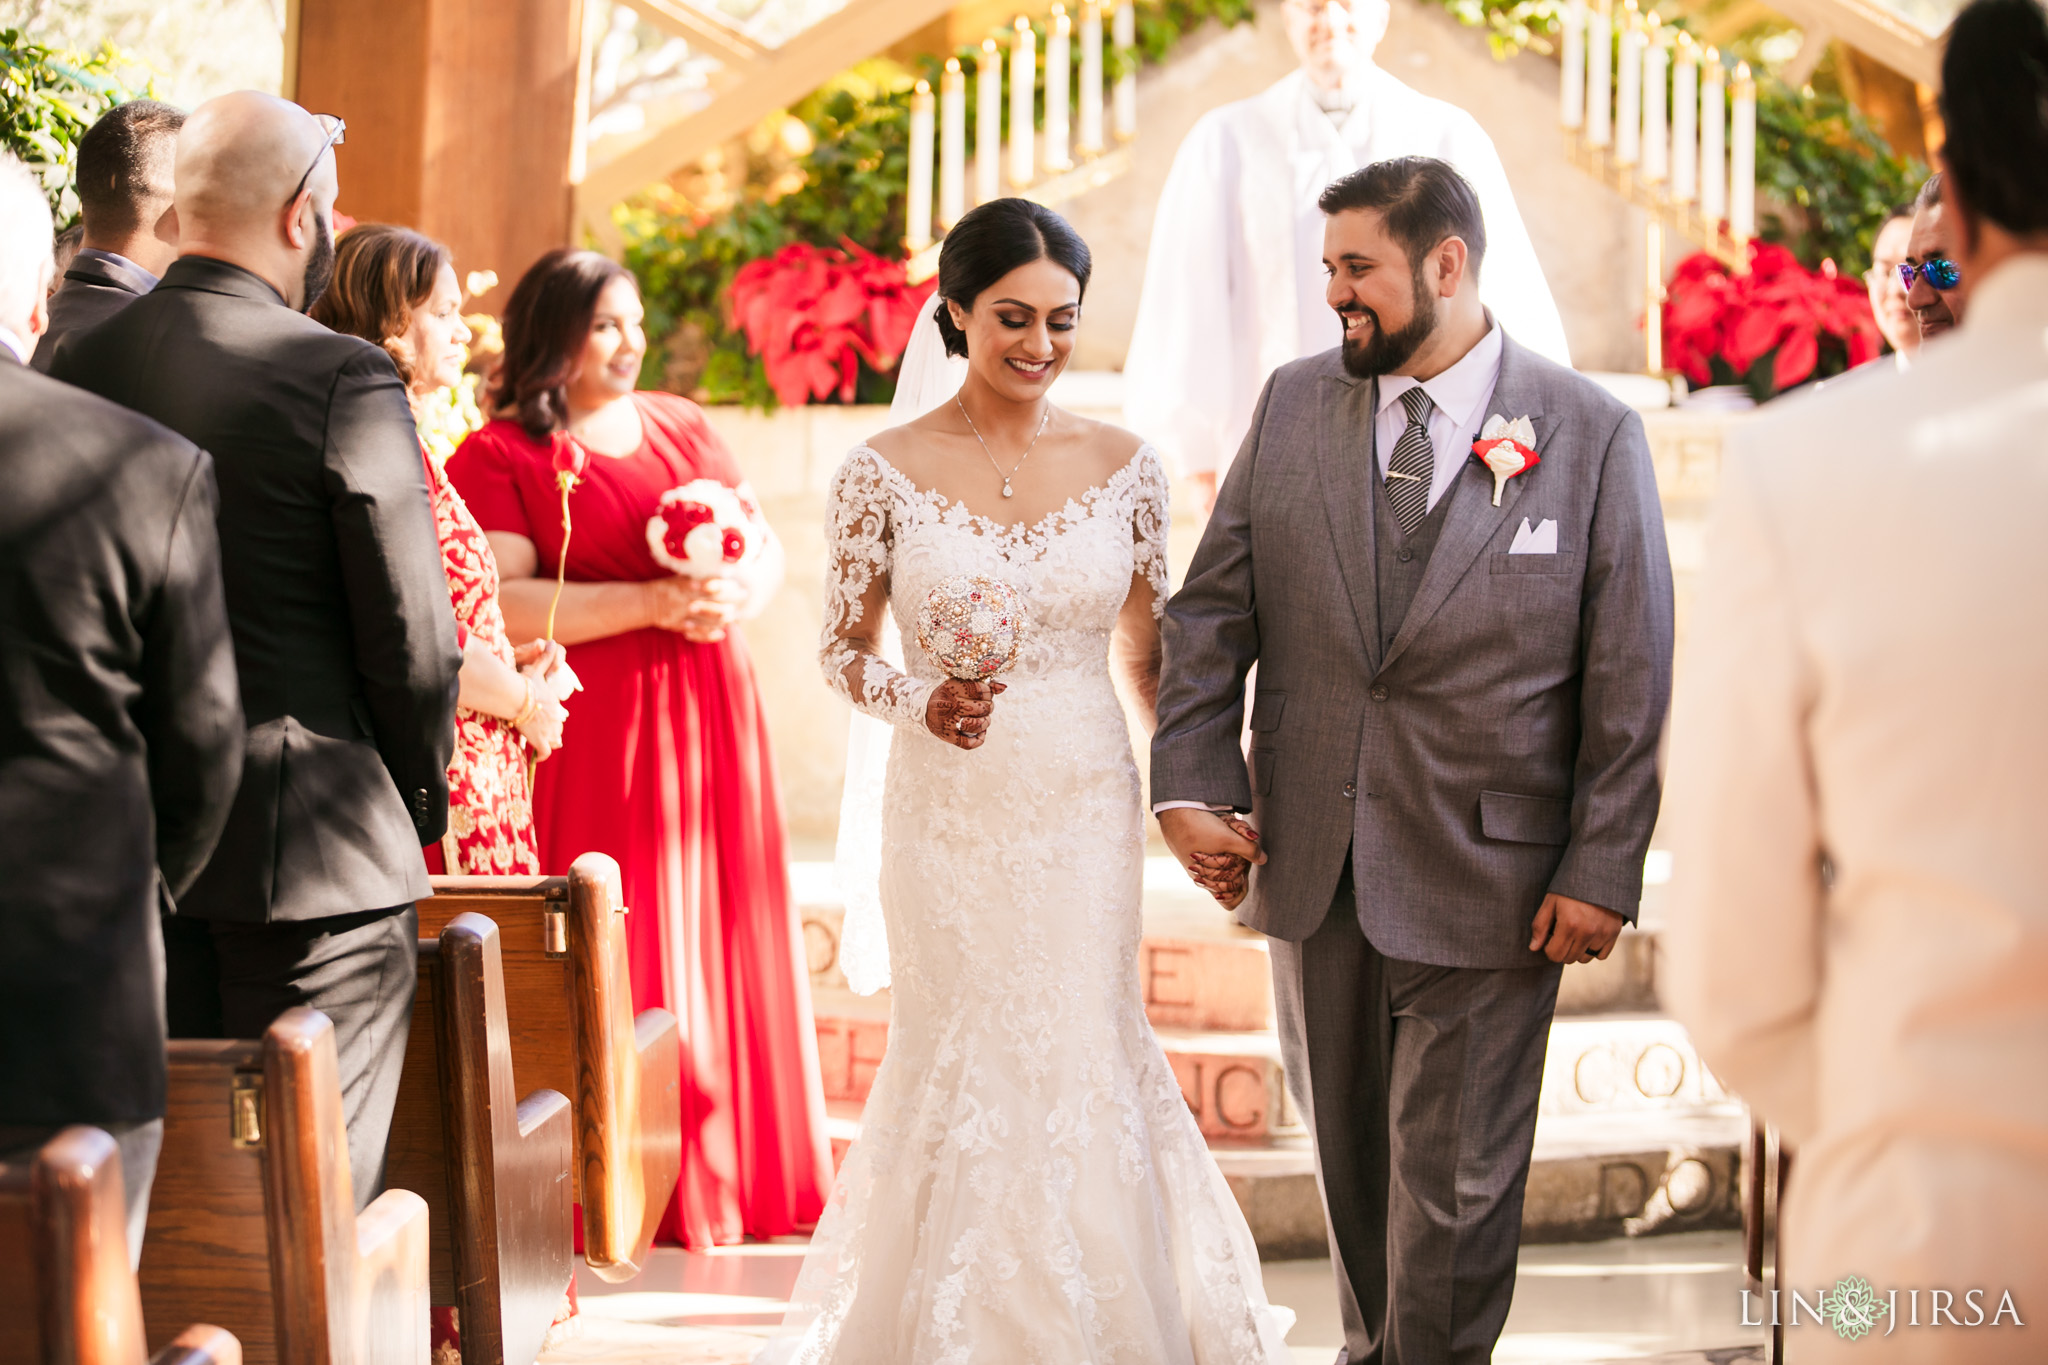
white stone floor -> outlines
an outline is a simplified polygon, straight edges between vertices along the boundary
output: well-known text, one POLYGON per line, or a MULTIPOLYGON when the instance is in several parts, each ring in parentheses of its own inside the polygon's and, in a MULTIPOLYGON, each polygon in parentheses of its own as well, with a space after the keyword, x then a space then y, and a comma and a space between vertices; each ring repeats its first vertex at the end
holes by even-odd
MULTIPOLYGON (((1520 1260, 1516 1297, 1495 1365, 1581 1365, 1612 1361, 1659 1361, 1661 1365, 1720 1365, 1762 1357, 1733 1349, 1758 1345, 1759 1335, 1740 1326, 1740 1235, 1731 1231, 1525 1248, 1520 1260)), ((628 1285, 608 1285, 580 1267, 581 1318, 572 1332, 541 1356, 545 1365, 743 1365, 780 1318, 804 1249, 800 1239, 694 1254, 663 1248, 643 1276, 628 1285)), ((1296 1365, 1329 1365, 1342 1339, 1327 1260, 1269 1262, 1264 1269, 1269 1298, 1294 1308, 1299 1319, 1289 1338, 1296 1365)))

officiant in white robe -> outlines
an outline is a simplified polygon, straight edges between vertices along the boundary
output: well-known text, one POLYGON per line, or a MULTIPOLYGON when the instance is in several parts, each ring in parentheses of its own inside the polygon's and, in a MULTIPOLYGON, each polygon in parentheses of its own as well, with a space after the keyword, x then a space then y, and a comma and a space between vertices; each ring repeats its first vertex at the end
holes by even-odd
POLYGON ((1466 111, 1413 90, 1371 62, 1390 13, 1384 0, 1287 0, 1281 9, 1302 67, 1257 96, 1216 108, 1199 119, 1180 147, 1158 203, 1144 284, 1125 370, 1125 413, 1201 491, 1205 511, 1248 426, 1259 391, 1277 366, 1339 345, 1340 323, 1325 301, 1321 251, 1324 222, 1316 197, 1329 182, 1371 161, 1422 154, 1450 162, 1472 184, 1480 199, 1488 239, 1480 297, 1505 331, 1523 345, 1561 364, 1570 364, 1563 326, 1497 153, 1485 131, 1466 111))

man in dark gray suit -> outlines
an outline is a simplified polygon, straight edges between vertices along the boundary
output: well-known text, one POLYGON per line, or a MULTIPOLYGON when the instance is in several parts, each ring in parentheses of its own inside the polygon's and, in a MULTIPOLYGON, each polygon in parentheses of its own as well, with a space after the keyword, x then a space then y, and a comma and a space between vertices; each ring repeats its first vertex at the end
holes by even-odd
POLYGON ((208 933, 170 938, 173 1033, 257 1037, 282 1010, 303 1003, 327 1012, 335 1025, 356 1198, 365 1203, 378 1192, 415 987, 415 900, 429 891, 421 846, 439 840, 446 824, 459 651, 417 436, 396 366, 379 346, 331 331, 302 315, 332 275, 333 146, 343 129, 276 97, 246 92, 217 98, 195 111, 180 137, 175 181, 183 252, 155 291, 66 345, 53 374, 157 419, 212 454, 222 495, 219 525, 227 602, 248 729, 244 776, 224 837, 171 926, 203 920, 208 933))
POLYGON ((30 363, 40 372, 50 373, 58 346, 72 334, 98 325, 153 289, 178 252, 177 216, 172 199, 176 141, 187 115, 166 103, 143 99, 120 104, 103 115, 81 138, 78 149, 77 183, 84 238, 50 304, 50 325, 30 363))
POLYGON ((166 1104, 164 965, 158 913, 197 878, 225 824, 241 769, 243 729, 214 522, 213 463, 190 442, 137 414, 28 370, 22 362, 39 334, 52 225, 42 187, 12 156, 0 151, 0 487, 0 751, 0 1087, 0 1156, 38 1145, 66 1125, 85 1122, 107 1130, 120 1148, 131 1258, 138 1257, 166 1104))
POLYGON ((1284 366, 1272 375, 1181 591, 1169 604, 1150 788, 1169 846, 1212 886, 1218 859, 1238 856, 1256 865, 1218 897, 1269 936, 1288 1085, 1313 1131, 1350 1362, 1478 1365, 1490 1358, 1510 1305, 1541 1073, 1562 964, 1605 956, 1636 909, 1659 793, 1654 756, 1669 689, 1673 622, 1669 563, 1651 463, 1639 417, 1587 380, 1534 355, 1500 332, 1477 299, 1485 231, 1474 192, 1446 163, 1416 156, 1372 164, 1325 189, 1327 298, 1345 322, 1342 349, 1284 366), (1245 678, 1256 663, 1249 765, 1241 748, 1245 678), (1506 426, 1536 459, 1484 442, 1506 426), (1228 811, 1252 812, 1257 846, 1230 827, 1228 811))

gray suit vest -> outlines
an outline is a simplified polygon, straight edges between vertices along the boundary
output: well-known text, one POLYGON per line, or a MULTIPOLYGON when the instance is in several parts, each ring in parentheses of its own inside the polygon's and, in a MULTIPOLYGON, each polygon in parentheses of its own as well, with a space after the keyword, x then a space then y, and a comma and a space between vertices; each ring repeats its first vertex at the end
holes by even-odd
POLYGON ((1455 481, 1411 534, 1403 532, 1386 497, 1375 450, 1368 465, 1375 530, 1376 577, 1381 658, 1385 657, 1400 629, 1434 551, 1460 483, 1455 481))

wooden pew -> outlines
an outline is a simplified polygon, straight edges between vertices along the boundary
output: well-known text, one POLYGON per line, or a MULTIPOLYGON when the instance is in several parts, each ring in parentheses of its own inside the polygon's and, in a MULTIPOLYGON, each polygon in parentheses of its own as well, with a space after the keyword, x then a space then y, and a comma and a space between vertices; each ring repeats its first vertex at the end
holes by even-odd
POLYGON ((141 1266, 143 1315, 152 1344, 170 1335, 170 1325, 196 1319, 220 1323, 237 1334, 249 1365, 428 1365, 428 1210, 418 1194, 388 1189, 358 1215, 352 1190, 332 1023, 318 1011, 300 1006, 281 1015, 260 1041, 172 1040, 169 1044, 169 1101, 141 1266))
POLYGON ((680 1176, 680 1034, 674 1015, 660 1008, 633 1014, 618 867, 608 856, 592 853, 577 858, 568 877, 435 877, 435 895, 417 905, 422 933, 435 933, 464 911, 486 915, 500 926, 513 1069, 518 1089, 553 1088, 572 1096, 576 1115, 576 1198, 581 1202, 585 1260, 607 1282, 629 1281, 645 1266, 652 1237, 680 1176))
POLYGON ((465 1365, 532 1365, 572 1278, 573 1117, 569 1099, 555 1090, 541 1089, 516 1102, 499 929, 482 914, 460 913, 434 938, 420 939, 417 994, 387 1161, 387 1185, 421 1194, 429 1208, 431 1302, 457 1306, 465 1365))
MULTIPOLYGON (((123 1178, 115 1139, 96 1127, 75 1126, 63 1130, 43 1145, 32 1160, 0 1164, 0 1360, 12 1365, 142 1365, 146 1357, 141 1300, 129 1260, 123 1178)), ((232 1335, 214 1326, 186 1327, 150 1365, 241 1365, 241 1348, 232 1335)))

